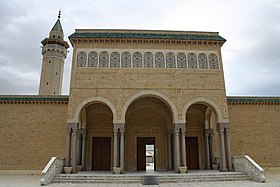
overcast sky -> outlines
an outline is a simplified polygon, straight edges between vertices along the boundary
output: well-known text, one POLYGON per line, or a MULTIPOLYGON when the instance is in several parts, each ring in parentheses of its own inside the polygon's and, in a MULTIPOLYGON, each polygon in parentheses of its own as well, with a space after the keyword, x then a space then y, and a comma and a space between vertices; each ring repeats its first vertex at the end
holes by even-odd
MULTIPOLYGON (((48 36, 50 30, 56 21, 59 9, 63 10, 61 20, 64 31, 65 39, 77 28, 132 29, 178 30, 191 31, 210 31, 219 32, 227 41, 222 48, 222 54, 227 92, 227 96, 280 96, 280 0, 274 0, 173 0, 81 0, 77 1, 71 0, 0 0, 0 94, 38 94, 42 60, 41 49, 41 40, 48 36)), ((72 47, 65 64, 63 87, 63 94, 69 94, 69 86, 72 52, 72 47)))

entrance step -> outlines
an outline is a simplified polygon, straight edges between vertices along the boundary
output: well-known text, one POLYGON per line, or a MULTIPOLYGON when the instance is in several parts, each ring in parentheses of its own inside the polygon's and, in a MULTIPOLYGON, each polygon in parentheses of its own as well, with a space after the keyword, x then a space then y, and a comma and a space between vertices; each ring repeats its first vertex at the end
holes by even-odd
POLYGON ((143 183, 143 176, 152 176, 156 179, 158 183, 175 183, 198 182, 222 181, 239 181, 250 180, 250 177, 244 173, 240 172, 227 172, 205 173, 200 173, 199 172, 195 173, 179 174, 163 173, 147 174, 139 173, 115 175, 104 175, 96 173, 92 174, 60 174, 56 175, 52 181, 54 183, 143 183))

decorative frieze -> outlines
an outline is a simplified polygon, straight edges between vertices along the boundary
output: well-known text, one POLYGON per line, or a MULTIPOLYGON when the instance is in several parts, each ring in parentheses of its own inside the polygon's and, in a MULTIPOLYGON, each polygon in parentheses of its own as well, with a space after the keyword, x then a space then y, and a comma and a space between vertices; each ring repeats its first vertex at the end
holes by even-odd
POLYGON ((126 51, 123 52, 119 51, 99 51, 101 52, 95 51, 86 52, 84 51, 79 51, 77 54, 76 64, 76 68, 86 67, 91 68, 128 68, 174 68, 197 69, 220 69, 217 55, 213 53, 208 54, 202 53, 197 54, 193 52, 188 53, 178 52, 158 52, 126 51))

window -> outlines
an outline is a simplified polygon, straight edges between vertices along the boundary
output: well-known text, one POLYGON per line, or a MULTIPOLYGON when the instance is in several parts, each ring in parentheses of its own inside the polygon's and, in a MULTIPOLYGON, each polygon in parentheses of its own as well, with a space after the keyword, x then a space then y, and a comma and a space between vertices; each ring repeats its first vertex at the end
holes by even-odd
POLYGON ((206 54, 202 53, 201 52, 198 56, 198 60, 199 68, 202 69, 208 69, 208 65, 207 58, 206 54))
POLYGON ((78 53, 77 58, 77 62, 76 67, 86 67, 86 62, 87 56, 86 52, 82 51, 78 53))
POLYGON ((97 52, 93 51, 89 53, 88 60, 88 67, 97 67, 98 61, 98 56, 97 52))
POLYGON ((197 58, 195 54, 193 53, 189 53, 188 56, 188 68, 197 68, 197 58))
POLYGON ((99 61, 99 67, 109 67, 109 56, 108 52, 104 51, 102 53, 101 51, 99 58, 100 56, 99 61))
POLYGON ((164 55, 163 53, 159 52, 158 51, 155 55, 155 67, 158 68, 165 68, 164 55))
POLYGON ((180 68, 187 68, 186 57, 187 56, 183 53, 178 53, 177 58, 177 67, 180 68))
POLYGON ((131 54, 128 52, 123 52, 122 55, 121 63, 121 67, 131 67, 131 54))
POLYGON ((110 67, 120 67, 120 54, 117 52, 112 52, 110 58, 110 67))
POLYGON ((218 66, 218 60, 217 55, 213 54, 210 54, 209 57, 209 63, 210 69, 219 69, 218 66))
POLYGON ((172 53, 170 52, 166 54, 166 68, 176 68, 175 56, 174 53, 172 53))
POLYGON ((142 67, 142 54, 139 52, 135 52, 133 55, 133 67, 142 67))
POLYGON ((153 68, 153 54, 150 52, 146 52, 144 55, 144 67, 153 68))

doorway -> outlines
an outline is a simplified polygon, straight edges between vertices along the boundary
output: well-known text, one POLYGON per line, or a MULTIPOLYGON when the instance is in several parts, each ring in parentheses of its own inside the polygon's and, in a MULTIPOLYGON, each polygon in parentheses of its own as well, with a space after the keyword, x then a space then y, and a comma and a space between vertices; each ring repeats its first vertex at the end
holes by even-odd
POLYGON ((199 162, 198 145, 198 137, 186 137, 186 156, 187 168, 191 170, 198 170, 199 168, 199 162))
POLYGON ((155 171, 156 169, 155 149, 155 138, 153 137, 137 137, 137 171, 142 171, 151 170, 155 171))
POLYGON ((92 170, 103 170, 110 171, 110 169, 111 163, 110 165, 111 157, 111 138, 109 137, 93 137, 93 142, 92 165, 92 170))

